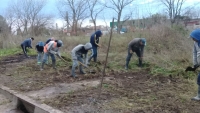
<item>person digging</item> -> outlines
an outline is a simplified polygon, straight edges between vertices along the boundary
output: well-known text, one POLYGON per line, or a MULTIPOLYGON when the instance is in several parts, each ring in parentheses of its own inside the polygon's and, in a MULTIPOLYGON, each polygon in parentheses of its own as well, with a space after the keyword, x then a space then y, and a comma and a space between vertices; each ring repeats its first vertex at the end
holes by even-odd
POLYGON ((138 66, 141 67, 142 67, 143 53, 144 47, 146 44, 146 39, 144 38, 134 38, 133 40, 129 42, 128 47, 128 54, 126 60, 125 68, 127 71, 129 63, 129 62, 134 52, 135 52, 138 57, 139 62, 138 66))
MULTIPOLYGON (((199 67, 200 63, 200 29, 196 29, 198 30, 193 30, 191 33, 189 38, 193 39, 194 43, 193 50, 193 69, 197 69, 195 68, 199 67)), ((196 96, 190 99, 193 100, 198 100, 199 102, 200 98, 200 73, 199 73, 197 78, 197 82, 198 88, 197 96, 196 96)))
POLYGON ((29 38, 25 40, 21 43, 21 47, 26 58, 30 58, 29 57, 27 54, 27 48, 32 48, 32 41, 35 39, 32 37, 30 38, 29 38))
POLYGON ((78 45, 72 49, 71 54, 73 62, 72 66, 71 75, 71 76, 75 78, 76 77, 78 76, 75 74, 75 69, 78 65, 78 61, 81 62, 81 66, 80 64, 79 67, 80 74, 85 74, 85 73, 82 67, 82 64, 85 64, 86 67, 88 63, 88 50, 91 50, 92 48, 92 47, 91 43, 86 43, 85 45, 81 44, 78 45), (83 62, 83 54, 85 56, 84 59, 85 57, 85 62, 83 62))
POLYGON ((97 30, 96 32, 92 34, 90 38, 90 42, 92 45, 92 54, 88 60, 89 63, 93 57, 94 61, 94 62, 98 62, 97 61, 98 47, 102 47, 101 46, 99 43, 100 36, 101 38, 103 34, 101 30, 97 30))
POLYGON ((38 54, 37 57, 37 64, 40 65, 42 61, 43 52, 44 48, 44 42, 40 41, 36 44, 36 46, 35 47, 38 54))
POLYGON ((56 41, 51 41, 47 44, 44 46, 44 54, 42 64, 40 68, 41 72, 43 70, 45 62, 47 61, 48 55, 51 56, 52 61, 52 65, 55 70, 56 68, 56 62, 55 55, 59 56, 60 57, 61 57, 59 49, 63 46, 63 42, 60 40, 54 40, 56 41))
MULTIPOLYGON (((49 37, 45 43, 46 44, 47 44, 51 41, 58 41, 54 39, 56 38, 52 37, 50 39, 49 37)), ((49 56, 47 56, 46 64, 50 63, 49 62, 49 56)))

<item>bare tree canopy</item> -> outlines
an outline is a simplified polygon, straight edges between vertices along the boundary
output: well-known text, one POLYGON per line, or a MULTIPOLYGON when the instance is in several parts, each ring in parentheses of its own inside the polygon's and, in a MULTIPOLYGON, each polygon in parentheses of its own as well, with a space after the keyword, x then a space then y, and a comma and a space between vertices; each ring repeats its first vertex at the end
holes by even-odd
POLYGON ((180 15, 181 13, 182 7, 184 3, 186 0, 161 0, 161 1, 164 5, 165 6, 169 17, 171 22, 171 26, 172 25, 176 22, 176 17, 180 15))
MULTIPOLYGON (((17 0, 10 2, 10 3, 7 10, 8 10, 8 12, 6 16, 10 27, 15 23, 15 25, 14 26, 21 30, 23 33, 24 34, 28 34, 29 29, 30 30, 29 34, 30 32, 33 36, 34 34, 34 32, 35 26, 39 24, 38 22, 40 22, 45 19, 43 18, 40 18, 42 10, 46 4, 46 0, 17 0), (37 20, 40 19, 42 20, 37 20)), ((40 24, 43 25, 44 25, 44 22, 40 24)), ((46 19, 45 22, 48 22, 46 19)), ((43 16, 44 17, 44 13, 43 16)), ((49 17, 48 19, 50 19, 49 17)))
MULTIPOLYGON (((104 4, 104 6, 110 9, 111 9, 117 13, 117 24, 118 22, 117 29, 118 27, 117 32, 120 33, 121 27, 120 22, 123 10, 135 0, 106 0, 104 4)), ((131 17, 126 15, 126 18, 123 19, 126 20, 130 18, 131 17)))
POLYGON ((59 0, 59 4, 60 3, 58 8, 62 16, 67 22, 67 24, 71 26, 72 28, 72 32, 73 30, 74 35, 77 35, 77 31, 78 27, 80 27, 83 20, 84 20, 89 17, 87 10, 88 9, 87 5, 87 1, 85 0, 59 0), (77 25, 80 24, 80 26, 77 25))
POLYGON ((0 14, 0 34, 3 33, 7 32, 8 30, 8 26, 6 22, 6 19, 2 16, 0 14))
POLYGON ((100 13, 101 12, 103 11, 104 7, 100 5, 100 4, 99 0, 87 0, 87 4, 89 9, 90 17, 94 25, 94 29, 96 32, 96 21, 97 17, 100 13))

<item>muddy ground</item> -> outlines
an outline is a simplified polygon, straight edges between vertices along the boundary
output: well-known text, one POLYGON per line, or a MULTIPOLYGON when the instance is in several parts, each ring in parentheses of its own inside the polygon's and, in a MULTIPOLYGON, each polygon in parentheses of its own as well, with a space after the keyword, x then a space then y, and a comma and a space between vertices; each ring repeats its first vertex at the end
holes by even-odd
POLYGON ((96 72, 95 74, 90 73, 87 69, 88 74, 84 75, 80 75, 77 69, 77 73, 79 77, 75 79, 70 76, 70 71, 71 62, 65 63, 58 59, 57 66, 57 70, 52 69, 51 65, 45 65, 45 69, 42 71, 39 70, 39 67, 36 63, 36 56, 32 56, 27 59, 20 54, 0 59, 0 83, 24 94, 65 112, 78 113, 199 113, 200 109, 199 107, 200 103, 195 101, 191 101, 190 98, 196 95, 196 90, 195 88, 196 84, 191 80, 184 79, 180 76, 164 76, 160 75, 154 76, 149 74, 148 68, 138 69, 133 69, 128 71, 122 70, 113 70, 107 69, 105 78, 106 78, 102 86, 103 86, 100 98, 98 98, 99 92, 99 82, 103 65, 103 63, 101 62, 97 64, 91 64, 90 68, 96 72))

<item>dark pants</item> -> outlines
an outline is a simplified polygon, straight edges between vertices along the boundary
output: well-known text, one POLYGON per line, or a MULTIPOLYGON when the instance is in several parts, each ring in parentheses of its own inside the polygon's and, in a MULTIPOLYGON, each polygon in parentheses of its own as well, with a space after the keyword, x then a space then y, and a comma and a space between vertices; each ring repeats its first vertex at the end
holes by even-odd
POLYGON ((27 47, 25 47, 25 46, 21 44, 21 47, 25 56, 28 57, 27 52, 27 47))
MULTIPOLYGON (((75 69, 78 65, 78 61, 82 63, 83 63, 83 58, 81 56, 77 56, 77 60, 73 60, 72 71, 71 70, 71 74, 74 78, 76 76, 75 71, 75 69)), ((83 71, 83 66, 81 65, 79 65, 79 70, 81 74, 82 74, 86 73, 83 71)), ((72 56, 72 58, 73 58, 73 57, 72 56)))
POLYGON ((41 70, 43 70, 45 62, 47 61, 49 55, 51 57, 52 61, 52 65, 55 70, 56 68, 56 62, 55 55, 47 52, 48 53, 44 53, 43 58, 42 65, 41 66, 41 70))
POLYGON ((89 61, 93 58, 94 58, 94 62, 98 61, 97 60, 97 47, 96 46, 92 46, 92 54, 89 59, 89 61))
POLYGON ((197 83, 200 87, 200 74, 199 72, 197 79, 197 83))
POLYGON ((48 53, 44 53, 43 60, 42 62, 45 63, 48 59, 49 55, 51 58, 53 63, 54 62, 56 61, 55 56, 54 54, 48 53))
MULTIPOLYGON (((128 65, 133 53, 130 53, 131 48, 128 48, 128 54, 126 60, 126 65, 125 65, 128 69, 128 65)), ((141 51, 139 49, 134 51, 138 57, 139 61, 139 66, 142 66, 142 60, 140 59, 141 55, 141 51)))

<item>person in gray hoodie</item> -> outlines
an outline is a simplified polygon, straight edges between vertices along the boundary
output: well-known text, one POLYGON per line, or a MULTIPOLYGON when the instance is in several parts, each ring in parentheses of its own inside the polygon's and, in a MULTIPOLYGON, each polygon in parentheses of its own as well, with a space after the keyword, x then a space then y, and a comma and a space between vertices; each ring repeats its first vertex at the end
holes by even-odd
POLYGON ((28 58, 29 56, 27 54, 27 47, 30 48, 32 48, 32 41, 35 39, 32 37, 30 38, 29 38, 25 40, 21 43, 21 47, 23 51, 25 56, 28 58))
MULTIPOLYGON (((81 44, 78 45, 72 49, 71 53, 73 62, 71 74, 72 77, 77 77, 75 73, 75 69, 78 65, 78 61, 85 64, 87 67, 88 61, 88 57, 87 53, 88 55, 88 50, 91 50, 92 48, 92 47, 91 43, 86 43, 85 45, 81 44), (83 53, 85 57, 85 62, 83 62, 83 53)), ((83 70, 82 65, 79 65, 79 69, 81 74, 85 74, 85 72, 83 70)))
POLYGON ((129 62, 131 58, 133 53, 135 52, 138 57, 139 61, 139 62, 138 66, 141 67, 142 67, 142 63, 143 57, 144 46, 146 45, 146 39, 144 38, 134 38, 133 40, 129 42, 128 47, 128 54, 126 60, 125 68, 127 71, 129 63, 129 62))

